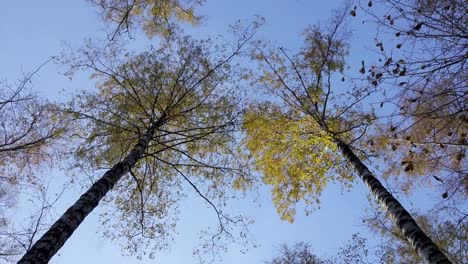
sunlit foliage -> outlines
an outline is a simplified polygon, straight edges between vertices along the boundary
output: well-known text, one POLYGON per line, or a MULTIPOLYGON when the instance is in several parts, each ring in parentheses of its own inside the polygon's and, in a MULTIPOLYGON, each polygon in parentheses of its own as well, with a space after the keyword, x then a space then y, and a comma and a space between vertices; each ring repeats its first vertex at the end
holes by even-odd
POLYGON ((156 35, 160 35, 166 37, 170 36, 173 32, 176 26, 176 22, 186 22, 192 24, 196 24, 200 21, 200 17, 195 15, 194 11, 194 7, 202 4, 205 0, 89 0, 101 9, 102 15, 104 20, 114 23, 116 27, 113 31, 111 38, 114 39, 116 35, 123 33, 130 33, 129 30, 136 27, 141 27, 148 36, 152 37, 156 35))
POLYGON ((329 181, 342 180, 351 180, 351 175, 338 174, 335 165, 343 162, 341 157, 337 152, 337 147, 326 133, 321 130, 315 121, 309 116, 304 116, 297 112, 291 111, 287 112, 283 111, 277 106, 269 104, 264 104, 252 109, 246 114, 244 128, 246 132, 246 145, 255 161, 256 169, 263 172, 263 182, 272 186, 273 201, 282 219, 292 222, 296 213, 295 204, 302 201, 314 207, 320 203, 320 195, 329 181))
POLYGON ((341 182, 344 188, 350 187, 354 176, 346 167, 346 163, 335 142, 336 137, 351 141, 355 132, 360 130, 362 118, 358 115, 354 115, 353 108, 339 103, 336 91, 332 87, 332 75, 343 71, 345 66, 344 58, 348 53, 345 38, 346 32, 343 28, 343 14, 340 13, 333 19, 330 28, 310 27, 304 32, 304 47, 294 56, 289 57, 287 49, 270 50, 262 42, 252 53, 254 59, 258 60, 260 69, 255 80, 258 86, 265 89, 267 95, 272 95, 279 99, 254 104, 246 111, 244 127, 246 134, 244 142, 254 161, 256 169, 263 173, 263 182, 272 186, 273 200, 281 219, 293 222, 297 203, 305 202, 307 214, 314 208, 319 207, 321 193, 329 182, 341 182))

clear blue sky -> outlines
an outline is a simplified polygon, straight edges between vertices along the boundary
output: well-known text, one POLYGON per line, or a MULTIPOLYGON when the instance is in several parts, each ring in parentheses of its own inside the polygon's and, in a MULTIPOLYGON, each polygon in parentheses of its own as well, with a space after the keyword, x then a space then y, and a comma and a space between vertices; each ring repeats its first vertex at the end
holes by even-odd
MULTIPOLYGON (((66 43, 74 47, 80 46, 85 38, 96 38, 100 39, 104 38, 103 23, 97 18, 97 10, 85 0, 54 0, 32 1, 17 0, 4 2, 1 7, 0 26, 0 78, 14 81, 24 71, 30 71, 52 56, 58 55, 66 43)), ((338 186, 331 186, 323 193, 321 209, 308 216, 299 211, 296 221, 292 224, 280 221, 270 200, 270 196, 266 188, 260 189, 258 194, 251 194, 261 199, 256 204, 251 197, 234 203, 230 206, 256 220, 250 230, 259 247, 242 254, 237 246, 232 246, 227 253, 222 255, 223 263, 259 263, 270 258, 280 242, 308 241, 312 244, 317 255, 331 256, 356 232, 366 233, 360 224, 360 219, 368 207, 367 196, 368 192, 361 182, 357 182, 356 187, 352 190, 343 194, 338 186)), ((300 34, 305 26, 329 18, 331 9, 341 6, 342 2, 338 0, 254 0, 208 0, 204 6, 198 9, 198 13, 205 16, 204 23, 199 27, 186 32, 198 37, 203 37, 225 33, 237 19, 252 20, 256 14, 265 17, 266 23, 259 33, 261 37, 275 41, 278 45, 295 48, 301 44, 300 34)), ((100 228, 97 216, 102 207, 91 214, 68 241, 51 263, 163 263, 168 264, 197 262, 191 252, 199 242, 198 234, 206 225, 215 224, 215 215, 200 198, 192 195, 181 203, 181 212, 176 235, 170 249, 156 254, 156 260, 138 260, 133 257, 122 257, 119 246, 97 234, 100 228)), ((79 75, 71 81, 57 73, 64 70, 52 64, 48 64, 33 81, 33 88, 44 97, 54 100, 59 98, 59 90, 66 90, 65 94, 73 89, 88 88, 93 85, 87 78, 79 75)), ((372 47, 372 35, 366 34, 359 22, 354 27, 358 30, 351 39, 352 53, 351 64, 356 65, 369 50, 362 44, 366 42, 372 47)), ((59 214, 75 200, 79 197, 80 189, 70 191, 60 203, 59 214)), ((64 172, 53 172, 54 177, 59 180, 64 177, 64 172)), ((428 196, 420 195, 416 202, 428 201, 428 196)), ((139 38, 138 44, 145 40, 139 38)))

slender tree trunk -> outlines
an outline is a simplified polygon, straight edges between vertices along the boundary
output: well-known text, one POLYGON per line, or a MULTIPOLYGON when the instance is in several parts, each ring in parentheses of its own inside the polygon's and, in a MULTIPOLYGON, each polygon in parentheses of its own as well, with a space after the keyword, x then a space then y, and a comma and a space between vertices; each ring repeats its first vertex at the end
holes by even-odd
POLYGON ((157 127, 161 126, 165 118, 164 113, 147 131, 127 156, 120 162, 116 164, 110 169, 81 196, 51 227, 26 253, 17 264, 46 264, 63 245, 90 212, 97 206, 99 202, 121 177, 128 173, 140 158, 141 159, 151 140, 157 127))
POLYGON ((350 148, 348 144, 337 138, 333 139, 345 157, 351 163, 358 174, 374 195, 379 203, 382 204, 389 213, 392 219, 412 246, 423 260, 427 263, 434 264, 447 264, 451 263, 448 259, 425 233, 421 229, 409 213, 386 189, 381 183, 370 171, 354 153, 350 148))

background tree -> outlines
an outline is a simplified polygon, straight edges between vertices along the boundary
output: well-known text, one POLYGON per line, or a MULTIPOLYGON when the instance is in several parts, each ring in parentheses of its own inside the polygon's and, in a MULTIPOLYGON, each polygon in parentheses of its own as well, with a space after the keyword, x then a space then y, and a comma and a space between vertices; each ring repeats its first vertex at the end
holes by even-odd
MULTIPOLYGON (((379 33, 376 37, 376 44, 380 52, 380 62, 368 69, 370 79, 379 84, 379 90, 383 92, 385 99, 380 102, 381 107, 388 104, 393 106, 386 109, 387 115, 389 110, 393 112, 390 118, 383 119, 376 137, 368 142, 375 152, 391 150, 395 151, 394 155, 386 155, 386 162, 390 165, 386 174, 408 176, 397 178, 404 181, 405 188, 409 189, 417 183, 422 183, 427 186, 436 186, 447 203, 441 203, 441 209, 456 206, 461 212, 467 194, 466 165, 467 137, 467 112, 466 61, 468 57, 467 24, 466 12, 468 8, 466 1, 451 0, 443 1, 433 1, 423 0, 405 1, 392 0, 388 1, 370 1, 367 5, 361 4, 361 10, 370 16, 372 21, 376 23, 379 33)), ((465 211, 459 217, 467 217, 465 211)))
MULTIPOLYGON (((270 264, 314 264, 318 263, 329 264, 397 264, 401 263, 416 264, 424 263, 417 254, 413 251, 405 238, 401 236, 401 232, 391 224, 387 217, 384 217, 379 214, 375 214, 375 218, 365 220, 367 224, 372 226, 378 233, 382 232, 385 236, 377 244, 371 245, 368 240, 358 233, 352 235, 351 239, 338 249, 334 256, 329 258, 322 256, 319 257, 313 254, 312 246, 308 243, 302 242, 297 242, 290 246, 286 244, 281 244, 278 255, 271 260, 264 262, 270 264), (397 234, 389 234, 395 232, 397 234)), ((462 263, 466 256, 466 232, 463 234, 453 234, 454 228, 446 227, 450 222, 436 222, 429 223, 427 218, 418 216, 416 218, 421 227, 430 234, 434 236, 434 239, 441 248, 447 255, 452 263, 462 263)))
POLYGON ((160 35, 166 37, 170 36, 174 31, 177 26, 177 22, 186 22, 194 25, 200 22, 201 17, 195 15, 194 7, 202 4, 205 0, 115 0, 89 0, 94 4, 99 7, 103 19, 117 26, 113 29, 109 39, 113 40, 117 36, 123 33, 130 34, 131 29, 137 27, 141 27, 150 38, 156 35, 160 35))
MULTIPOLYGON (((297 202, 302 197, 296 194, 310 192, 314 195, 320 194, 320 188, 332 178, 327 178, 330 167, 323 167, 323 162, 340 156, 350 162, 345 165, 351 167, 369 188, 377 200, 389 213, 394 222, 421 257, 428 263, 450 263, 433 242, 429 239, 399 202, 390 194, 363 163, 352 148, 352 144, 359 139, 366 130, 367 123, 372 119, 371 115, 357 113, 355 106, 369 94, 353 94, 353 100, 338 101, 332 91, 334 81, 332 77, 334 73, 344 71, 344 58, 347 53, 347 48, 343 36, 343 22, 348 10, 337 15, 328 31, 316 27, 306 32, 306 44, 299 54, 290 58, 283 48, 278 52, 273 51, 266 55, 260 47, 254 55, 264 64, 260 66, 263 71, 259 80, 263 82, 271 93, 276 95, 279 102, 276 107, 272 102, 261 107, 253 106, 253 116, 246 115, 246 146, 251 151, 258 169, 268 176, 273 175, 276 181, 266 182, 280 187, 285 183, 291 185, 292 189, 285 198, 277 198, 297 202), (278 123, 283 125, 282 130, 275 130, 275 125, 266 126, 256 120, 267 120, 272 124, 278 123), (300 143, 311 147, 293 157, 291 149, 303 148, 300 143), (294 128, 284 128, 284 119, 292 120, 294 128), (320 136, 323 143, 318 144, 312 140, 320 136), (318 192, 307 186, 313 186, 319 183, 318 192), (273 134, 285 135, 282 138, 271 136, 273 134), (309 125, 306 120, 310 120, 315 125, 309 125), (274 166, 279 162, 284 166, 274 166), (312 165, 310 170, 303 169, 312 165)), ((339 175, 342 179, 350 178, 349 173, 339 175)), ((285 210, 281 204, 277 208, 280 213, 285 210)))
MULTIPOLYGON (((448 257, 452 263, 463 263, 467 256, 468 252, 467 235, 468 237, 466 222, 461 221, 457 223, 452 220, 443 218, 436 215, 429 216, 416 214, 415 219, 424 231, 432 237, 434 241, 448 257)), ((375 233, 380 233, 385 241, 385 254, 392 257, 394 263, 424 263, 417 254, 410 250, 407 240, 402 236, 401 232, 391 225, 385 215, 375 214, 363 220, 375 233)))
MULTIPOLYGON (((33 76, 40 70, 41 66, 34 71, 27 73, 15 84, 10 84, 6 80, 0 83, 0 184, 0 199, 7 198, 7 193, 15 188, 15 185, 21 182, 26 182, 33 183, 37 180, 33 168, 37 169, 40 164, 49 161, 52 157, 49 148, 63 131, 64 126, 59 123, 56 108, 52 103, 40 100, 37 96, 31 92, 28 86, 31 81, 33 76)), ((4 205, 11 204, 5 200, 4 205)))
POLYGON ((268 264, 373 264, 377 263, 381 264, 406 263, 395 261, 392 254, 387 250, 385 246, 370 247, 367 242, 367 240, 359 234, 353 234, 352 239, 345 244, 344 246, 340 247, 333 257, 329 258, 316 256, 313 252, 312 247, 309 243, 303 242, 297 242, 290 246, 286 244, 281 244, 278 256, 269 261, 264 262, 268 264))
POLYGON ((278 255, 271 260, 265 262, 265 264, 325 264, 330 262, 328 262, 320 259, 320 258, 313 254, 311 248, 313 247, 309 244, 304 242, 296 242, 293 246, 289 246, 286 244, 281 244, 279 250, 278 255))
MULTIPOLYGON (((467 165, 466 161, 467 143, 467 111, 466 62, 468 55, 466 14, 468 7, 467 1, 418 1, 391 1, 362 1, 354 13, 358 18, 361 14, 377 26, 376 45, 379 55, 379 62, 371 63, 372 67, 361 70, 383 95, 380 103, 379 124, 374 134, 369 133, 368 146, 371 154, 376 155, 391 151, 393 155, 381 155, 389 165, 383 175, 393 183, 397 183, 408 194, 420 186, 432 188, 436 191, 439 200, 430 211, 419 216, 422 224, 435 221, 431 228, 425 228, 430 234, 437 229, 450 236, 440 240, 439 245, 444 248, 453 262, 457 262, 447 245, 447 241, 457 241, 458 234, 464 234, 466 228, 463 224, 468 216, 466 210, 467 182, 467 165), (453 227, 458 230, 448 230, 453 227)), ((396 232, 387 232, 386 234, 399 234, 396 232)), ((456 255, 462 254, 455 249, 456 255)), ((398 236, 393 238, 398 241, 398 236)))
POLYGON ((232 185, 234 180, 244 174, 232 151, 234 125, 238 116, 238 100, 235 95, 235 87, 228 84, 236 77, 230 63, 252 35, 245 35, 233 49, 232 53, 225 56, 217 53, 218 49, 208 41, 196 41, 184 37, 169 45, 134 56, 126 53, 119 57, 120 51, 112 49, 108 52, 86 50, 81 60, 75 56, 70 58, 72 68, 92 70, 99 80, 97 93, 84 92, 77 95, 67 112, 83 123, 83 130, 76 135, 85 140, 76 150, 78 165, 105 172, 32 247, 19 263, 46 263, 66 241, 77 227, 96 206, 101 199, 117 208, 116 213, 109 212, 104 214, 104 222, 112 221, 113 227, 119 229, 122 233, 111 232, 112 236, 126 239, 126 247, 130 252, 141 251, 145 254, 149 242, 153 249, 166 246, 165 239, 171 234, 170 229, 174 227, 174 208, 184 195, 181 184, 186 183, 214 209, 219 221, 219 229, 208 243, 208 248, 214 247, 221 238, 234 239, 235 235, 230 229, 230 224, 238 223, 242 225, 243 218, 231 218, 219 209, 208 197, 222 198, 226 186, 232 185), (114 187, 117 191, 106 196, 107 192, 114 187))
POLYGON ((46 193, 46 187, 45 180, 47 175, 43 175, 45 170, 50 171, 60 153, 64 153, 63 138, 68 123, 57 110, 58 105, 41 99, 32 91, 31 84, 33 78, 47 62, 46 62, 33 71, 25 73, 17 82, 12 83, 5 80, 0 83, 0 242, 0 259, 13 262, 20 254, 24 253, 31 244, 35 236, 47 223, 47 217, 52 204, 60 197, 51 200, 46 193), (12 213, 17 205, 20 194, 26 194, 35 205, 35 211, 25 220, 20 222, 12 217, 12 213))

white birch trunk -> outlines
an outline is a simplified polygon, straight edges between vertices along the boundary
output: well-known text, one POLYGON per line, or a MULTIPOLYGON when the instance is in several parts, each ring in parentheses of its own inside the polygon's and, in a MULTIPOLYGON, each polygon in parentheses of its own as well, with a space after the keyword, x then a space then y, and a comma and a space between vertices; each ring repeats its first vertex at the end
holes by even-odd
POLYGON ((413 248, 426 263, 435 264, 448 264, 452 263, 448 259, 425 233, 421 229, 409 213, 386 189, 381 183, 360 160, 354 153, 346 143, 339 139, 335 138, 335 142, 345 157, 352 165, 360 177, 371 191, 378 201, 389 213, 393 221, 401 231, 407 240, 409 241, 413 248))
POLYGON ((127 156, 120 162, 116 164, 110 169, 81 196, 51 227, 26 253, 17 264, 44 264, 49 262, 49 261, 71 236, 76 229, 83 221, 88 214, 97 206, 99 202, 121 177, 128 173, 140 158, 141 159, 151 140, 157 127, 161 126, 166 116, 164 115, 149 128, 144 136, 139 141, 127 156))

